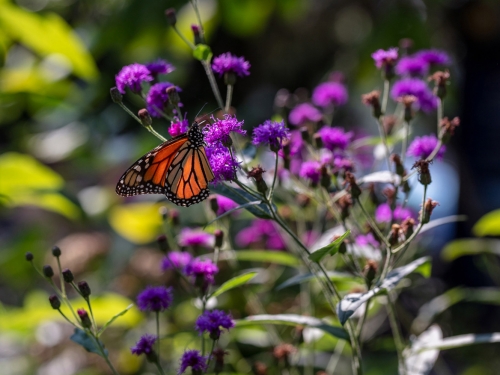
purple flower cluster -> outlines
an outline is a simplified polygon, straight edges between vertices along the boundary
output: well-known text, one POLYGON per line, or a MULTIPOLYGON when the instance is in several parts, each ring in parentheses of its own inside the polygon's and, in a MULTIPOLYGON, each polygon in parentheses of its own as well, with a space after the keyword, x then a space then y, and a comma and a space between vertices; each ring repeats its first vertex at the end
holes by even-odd
POLYGON ((414 78, 403 78, 395 83, 391 90, 391 95, 394 100, 398 100, 400 98, 404 96, 411 95, 416 97, 419 105, 422 110, 426 112, 429 112, 437 108, 437 99, 424 81, 414 78))
POLYGON ((213 247, 214 241, 213 235, 210 234, 200 229, 183 228, 180 233, 178 238, 178 242, 179 246, 184 247, 204 247, 209 248, 213 247))
POLYGON ((414 218, 414 215, 410 209, 403 207, 399 205, 395 207, 395 208, 393 213, 388 203, 383 203, 378 206, 375 212, 375 220, 379 223, 390 223, 393 219, 397 222, 401 222, 408 218, 414 218))
POLYGON ((448 55, 443 51, 435 49, 431 49, 429 50, 422 50, 416 53, 416 56, 431 65, 447 65, 450 63, 450 59, 448 55))
POLYGON ((232 319, 231 315, 227 314, 221 310, 214 310, 210 311, 206 311, 200 316, 198 318, 195 324, 195 327, 201 335, 204 332, 208 332, 210 336, 213 340, 217 340, 220 336, 221 332, 221 327, 228 330, 234 326, 234 322, 232 319))
POLYGON ((337 127, 328 127, 322 127, 318 133, 321 137, 324 147, 332 151, 337 150, 345 150, 348 146, 353 136, 353 132, 345 132, 343 128, 337 127))
POLYGON ((194 350, 186 350, 183 354, 181 358, 181 364, 179 369, 178 374, 184 373, 188 367, 191 367, 193 373, 197 372, 201 373, 205 371, 207 366, 207 358, 201 355, 200 351, 194 350))
POLYGON ((205 142, 210 146, 216 146, 226 144, 230 139, 230 132, 238 133, 244 135, 246 134, 246 131, 242 129, 244 121, 238 121, 235 116, 225 114, 223 119, 216 119, 212 116, 211 118, 212 122, 203 128, 204 138, 205 142))
MULTIPOLYGON (((425 136, 417 137, 416 136, 408 148, 407 155, 415 157, 415 158, 424 159, 428 157, 436 147, 438 144, 438 140, 434 134, 425 136)), ((442 145, 439 150, 437 154, 437 158, 442 158, 446 150, 446 146, 442 145)))
POLYGON ((160 74, 167 74, 172 72, 175 70, 174 66, 166 61, 161 59, 157 59, 156 61, 146 64, 146 67, 154 77, 155 77, 160 74))
POLYGON ((308 122, 316 122, 320 121, 323 117, 322 113, 316 108, 312 105, 308 103, 302 103, 292 109, 289 115, 289 120, 291 124, 299 126, 304 124, 308 122))
POLYGON ((220 55, 214 58, 212 66, 213 71, 217 73, 222 76, 226 73, 233 73, 236 75, 241 77, 248 76, 249 74, 250 63, 243 58, 245 57, 237 57, 232 55, 232 54, 228 52, 220 55))
POLYGON ((238 204, 232 200, 224 196, 220 195, 216 195, 217 204, 218 206, 217 215, 221 215, 239 206, 238 205, 238 204))
POLYGON ((370 245, 368 246, 378 247, 379 245, 378 241, 375 238, 372 233, 368 233, 364 235, 359 235, 355 238, 355 242, 356 244, 361 246, 365 246, 370 245))
POLYGON ((445 65, 449 63, 449 58, 447 54, 438 50, 422 50, 413 55, 401 58, 396 67, 396 74, 403 76, 425 76, 428 72, 431 65, 445 65))
POLYGON ((156 287, 149 286, 137 296, 137 304, 140 310, 145 311, 149 311, 160 312, 165 310, 171 305, 173 298, 172 288, 170 287, 168 288, 160 286, 156 287))
POLYGON ((262 219, 258 219, 253 221, 251 225, 238 233, 236 237, 236 243, 241 247, 246 247, 254 243, 264 242, 266 249, 281 250, 285 249, 285 244, 281 236, 274 225, 273 221, 262 219))
POLYGON ((282 141, 290 139, 290 130, 285 126, 284 121, 277 122, 277 121, 266 120, 265 122, 254 129, 253 134, 253 139, 252 141, 254 145, 266 144, 270 146, 272 150, 279 150, 282 146, 282 141))
POLYGON ((342 105, 346 103, 348 99, 348 95, 347 90, 344 85, 338 82, 326 82, 317 86, 314 90, 312 96, 312 100, 314 104, 323 108, 331 106, 338 106, 342 105))
POLYGON ((387 50, 380 49, 376 51, 371 55, 375 62, 376 67, 379 68, 379 69, 388 64, 393 64, 398 58, 398 49, 396 48, 389 48, 389 50, 385 51, 387 50))
POLYGON ((145 334, 139 339, 135 346, 131 347, 131 350, 132 354, 139 355, 143 354, 148 355, 152 354, 154 350, 153 348, 157 338, 156 336, 148 334, 145 334))
POLYGON ((175 117, 170 126, 168 130, 169 134, 173 137, 176 137, 183 134, 187 132, 189 128, 189 123, 187 119, 185 119, 181 121, 176 117, 175 117))
POLYGON ((171 251, 164 257, 162 261, 161 268, 164 271, 171 269, 183 270, 185 266, 191 262, 192 258, 191 254, 187 252, 179 251, 171 251))
POLYGON ((207 155, 208 160, 215 177, 212 183, 216 184, 222 181, 230 181, 234 180, 236 171, 240 166, 240 162, 234 159, 231 154, 227 148, 221 145, 217 145, 213 146, 207 146, 205 150, 207 155))
POLYGON ((147 68, 147 67, 141 64, 136 63, 126 66, 125 65, 115 77, 116 86, 120 93, 125 94, 125 89, 128 87, 132 92, 137 93, 141 93, 141 86, 142 82, 149 82, 153 80, 151 73, 147 68))
POLYGON ((312 183, 316 184, 320 181, 321 173, 321 165, 319 162, 315 161, 307 161, 303 163, 300 169, 299 175, 304 179, 310 180, 312 183))
POLYGON ((185 267, 184 272, 187 276, 191 276, 196 279, 200 279, 205 284, 214 284, 214 275, 218 273, 219 269, 212 261, 208 259, 204 260, 195 259, 185 267))
POLYGON ((169 98, 166 89, 174 85, 168 82, 162 82, 153 85, 150 89, 146 98, 147 108, 148 111, 152 117, 161 117, 164 109, 168 103, 169 98))

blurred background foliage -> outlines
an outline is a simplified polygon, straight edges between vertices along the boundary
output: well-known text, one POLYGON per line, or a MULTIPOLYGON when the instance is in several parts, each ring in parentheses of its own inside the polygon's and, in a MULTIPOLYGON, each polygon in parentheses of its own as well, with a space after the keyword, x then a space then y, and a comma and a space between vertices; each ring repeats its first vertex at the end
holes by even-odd
MULTIPOLYGON (((161 275, 154 240, 162 229, 158 197, 143 197, 128 201, 116 196, 113 189, 119 176, 132 161, 159 143, 110 100, 109 90, 120 67, 135 62, 146 63, 161 56, 177 67, 167 78, 182 88, 182 100, 191 119, 206 102, 210 110, 216 107, 202 66, 167 24, 163 10, 172 6, 178 13, 178 28, 190 38, 195 16, 189 4, 183 1, 99 0, 0 0, 0 338, 0 362, 6 374, 89 374, 107 373, 101 363, 75 346, 60 347, 67 342, 68 328, 54 323, 58 318, 45 300, 49 290, 23 258, 25 251, 32 251, 38 264, 53 262, 48 250, 56 243, 64 250, 63 262, 80 278, 86 278, 101 301, 96 299, 96 312, 104 320, 125 308, 145 284, 171 281, 172 275, 161 275)), ((330 0, 200 0, 200 8, 209 43, 215 55, 229 51, 251 61, 251 77, 237 82, 233 103, 249 130, 272 115, 275 93, 283 87, 301 97, 336 70, 343 72, 350 90, 350 104, 340 110, 338 124, 354 130, 358 134, 374 134, 377 130, 369 125, 370 114, 359 101, 360 95, 382 85, 370 55, 375 49, 396 46, 402 38, 412 38, 416 49, 434 47, 444 49, 453 56, 452 83, 444 114, 463 118, 439 176, 434 177, 434 198, 441 202, 443 212, 467 214, 469 222, 425 238, 422 244, 434 254, 433 278, 423 280, 425 292, 413 296, 411 291, 401 295, 408 314, 416 315, 420 306, 453 286, 488 287, 499 285, 499 214, 495 211, 476 225, 473 235, 493 237, 486 240, 465 238, 448 244, 441 256, 441 247, 454 237, 470 237, 472 225, 486 213, 500 207, 500 163, 498 158, 500 85, 500 4, 494 0, 330 0)), ((500 331, 498 295, 486 299, 488 305, 472 303, 465 292, 437 319, 446 334, 500 331)), ((443 354, 434 371, 440 374, 495 374, 500 365, 497 345, 457 349, 443 354)), ((128 329, 144 323, 140 314, 134 309, 119 320, 107 338, 123 373, 136 373, 143 364, 127 350, 137 336, 130 336, 128 329)), ((176 306, 171 323, 176 334, 168 346, 174 358, 194 338, 189 331, 197 310, 187 301, 176 306)), ((396 373, 393 346, 380 338, 366 344, 367 375, 396 373)), ((253 345, 263 339, 258 330, 238 329, 232 335, 246 354, 255 352, 253 345)), ((179 211, 182 225, 199 225, 209 217, 206 205, 199 205, 179 211)), ((235 293, 221 302, 236 315, 243 295, 235 293)), ((421 116, 415 135, 430 133, 435 120, 421 116)), ((248 372, 250 365, 233 351, 234 370, 248 372)), ((336 340, 328 336, 317 343, 319 350, 332 350, 336 340)), ((293 289, 277 293, 286 306, 293 306, 293 289)), ((126 104, 138 111, 141 103, 127 95, 126 104)), ((156 122, 156 129, 165 134, 168 124, 156 122)), ((270 301, 260 301, 271 310, 282 311, 270 301)), ((248 214, 237 218, 240 228, 248 222, 248 214)))

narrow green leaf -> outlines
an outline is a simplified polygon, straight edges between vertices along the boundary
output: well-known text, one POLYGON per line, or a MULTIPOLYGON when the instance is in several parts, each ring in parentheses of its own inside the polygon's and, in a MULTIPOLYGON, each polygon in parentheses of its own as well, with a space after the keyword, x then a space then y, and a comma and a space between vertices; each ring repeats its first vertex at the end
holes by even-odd
POLYGON ((99 331, 97 334, 97 338, 98 337, 115 321, 118 317, 122 316, 128 312, 128 310, 134 306, 134 304, 131 304, 128 306, 122 311, 115 315, 107 322, 104 325, 99 331))
MULTIPOLYGON (((305 273, 307 274, 302 274, 292 277, 281 284, 275 290, 280 290, 285 288, 291 286, 303 283, 319 277, 325 279, 325 275, 319 275, 319 276, 309 273, 305 273)), ((327 272, 328 277, 333 281, 338 282, 354 282, 361 283, 365 281, 360 277, 352 275, 348 273, 338 272, 327 272)))
POLYGON ((241 275, 235 277, 222 284, 222 285, 209 296, 209 298, 216 297, 230 290, 246 283, 250 280, 257 275, 257 272, 248 272, 241 275))
MULTIPOLYGON (((211 185, 211 190, 218 194, 222 195, 228 198, 241 205, 256 201, 259 197, 251 194, 241 189, 233 188, 227 186, 223 184, 211 185)), ((258 205, 252 205, 244 208, 248 211, 257 217, 267 219, 271 219, 271 213, 267 205, 262 203, 258 205)))
POLYGON ((336 239, 331 243, 326 246, 315 251, 309 255, 309 259, 315 262, 319 263, 323 257, 327 255, 327 254, 332 255, 336 254, 345 238, 349 236, 350 234, 350 230, 349 230, 336 239))
POLYGON ((498 209, 488 213, 480 218, 473 227, 472 231, 475 236, 496 236, 500 235, 500 209, 498 209))
POLYGON ((242 261, 251 261, 267 263, 271 263, 283 265, 292 267, 296 267, 301 264, 300 260, 292 254, 278 251, 256 250, 242 250, 233 252, 235 259, 242 261))
MULTIPOLYGON (((94 339, 88 334, 84 331, 78 328, 75 328, 74 332, 70 339, 76 343, 82 346, 86 351, 97 354, 102 357, 102 353, 100 351, 94 339)), ((102 347, 104 347, 103 342, 99 341, 102 347)), ((108 352, 107 349, 104 349, 106 356, 108 352)))
POLYGON ((441 252, 441 257, 446 261, 451 261, 460 257, 468 255, 491 254, 500 255, 500 240, 488 238, 471 238, 467 239, 461 239, 453 241, 447 244, 441 252))
POLYGON ((213 55, 211 50, 209 46, 204 44, 198 44, 193 51, 193 57, 198 60, 201 61, 205 61, 209 62, 211 59, 213 55))
POLYGON ((266 314, 255 315, 236 321, 236 326, 241 326, 257 324, 275 324, 280 325, 303 326, 317 328, 335 337, 342 339, 347 340, 349 337, 345 330, 341 327, 330 325, 317 318, 292 314, 278 314, 276 315, 266 314))

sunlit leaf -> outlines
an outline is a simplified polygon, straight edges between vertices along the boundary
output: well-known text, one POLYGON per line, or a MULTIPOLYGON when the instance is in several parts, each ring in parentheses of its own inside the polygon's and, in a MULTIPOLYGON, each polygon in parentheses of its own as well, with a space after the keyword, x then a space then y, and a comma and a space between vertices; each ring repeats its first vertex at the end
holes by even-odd
POLYGON ((337 305, 337 314, 342 326, 349 319, 360 306, 371 298, 383 292, 389 291, 395 288, 402 278, 415 271, 420 266, 425 263, 430 261, 430 257, 422 257, 404 266, 392 270, 382 282, 366 293, 352 293, 345 296, 337 305))
POLYGON ((246 283, 250 280, 257 275, 257 272, 248 272, 241 275, 235 277, 229 280, 224 283, 216 290, 211 294, 209 298, 217 297, 218 296, 228 291, 246 283))
POLYGON ((292 254, 280 251, 260 250, 239 250, 237 251, 226 251, 222 252, 220 259, 236 259, 242 261, 248 261, 279 264, 292 267, 296 267, 301 264, 300 260, 292 254))
POLYGON ((322 258, 328 254, 333 255, 337 253, 341 245, 345 239, 346 238, 350 235, 350 230, 347 230, 346 232, 336 239, 331 243, 315 251, 309 255, 309 259, 315 262, 320 262, 322 258))
POLYGON ((500 255, 500 240, 494 239, 484 239, 470 238, 468 239, 461 239, 453 241, 447 244, 441 252, 441 257, 446 261, 451 261, 457 258, 468 255, 491 254, 500 255))
POLYGON ((268 19, 271 15, 274 7, 274 2, 263 0, 246 0, 237 2, 230 0, 219 1, 224 22, 224 26, 230 30, 233 35, 246 36, 254 35, 264 30, 268 19))
POLYGON ((500 235, 500 209, 498 209, 488 213, 480 218, 473 227, 472 231, 475 236, 496 236, 500 235))
POLYGON ((211 50, 209 46, 204 44, 198 44, 194 50, 193 53, 193 57, 198 60, 201 61, 205 61, 210 62, 211 59, 213 55, 211 50))
POLYGON ((113 229, 123 237, 133 243, 138 244, 144 244, 152 241, 159 235, 162 224, 162 220, 159 212, 160 204, 142 202, 116 206, 111 209, 108 219, 113 229))
POLYGON ((291 314, 278 314, 274 315, 268 314, 263 314, 261 315, 255 315, 236 321, 236 325, 240 326, 256 324, 274 324, 283 325, 302 326, 306 326, 319 329, 333 336, 346 340, 348 339, 348 335, 342 327, 333 326, 317 318, 306 316, 291 314))
MULTIPOLYGON (((96 342, 94 338, 93 338, 88 334, 84 331, 78 328, 75 328, 74 332, 70 339, 76 343, 82 346, 86 351, 97 354, 103 358, 103 355, 96 342)), ((104 348, 104 354, 107 355, 108 353, 107 349, 104 348)), ((101 347, 104 347, 104 344, 99 340, 101 347)))
POLYGON ((34 51, 43 57, 54 56, 59 56, 65 59, 72 68, 75 75, 87 80, 96 78, 98 74, 98 70, 92 57, 83 44, 70 27, 61 17, 54 13, 47 13, 43 14, 30 12, 23 9, 8 2, 2 1, 0 4, 0 25, 2 29, 9 37, 34 51))
POLYGON ((97 336, 100 336, 115 320, 121 316, 125 315, 134 305, 135 304, 130 304, 130 305, 120 312, 112 317, 109 321, 105 323, 98 333, 97 336))

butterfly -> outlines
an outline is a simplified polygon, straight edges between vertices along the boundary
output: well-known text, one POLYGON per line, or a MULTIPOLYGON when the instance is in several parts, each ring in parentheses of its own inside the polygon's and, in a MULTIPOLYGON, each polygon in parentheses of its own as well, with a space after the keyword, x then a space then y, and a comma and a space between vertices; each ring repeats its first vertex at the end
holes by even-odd
POLYGON ((204 137, 197 122, 193 122, 187 133, 171 139, 161 144, 143 156, 127 169, 120 179, 116 187, 116 194, 123 196, 131 196, 143 194, 165 194, 168 200, 179 206, 189 206, 202 201, 209 196, 208 183, 214 179, 214 175, 207 158, 204 146, 204 137))

